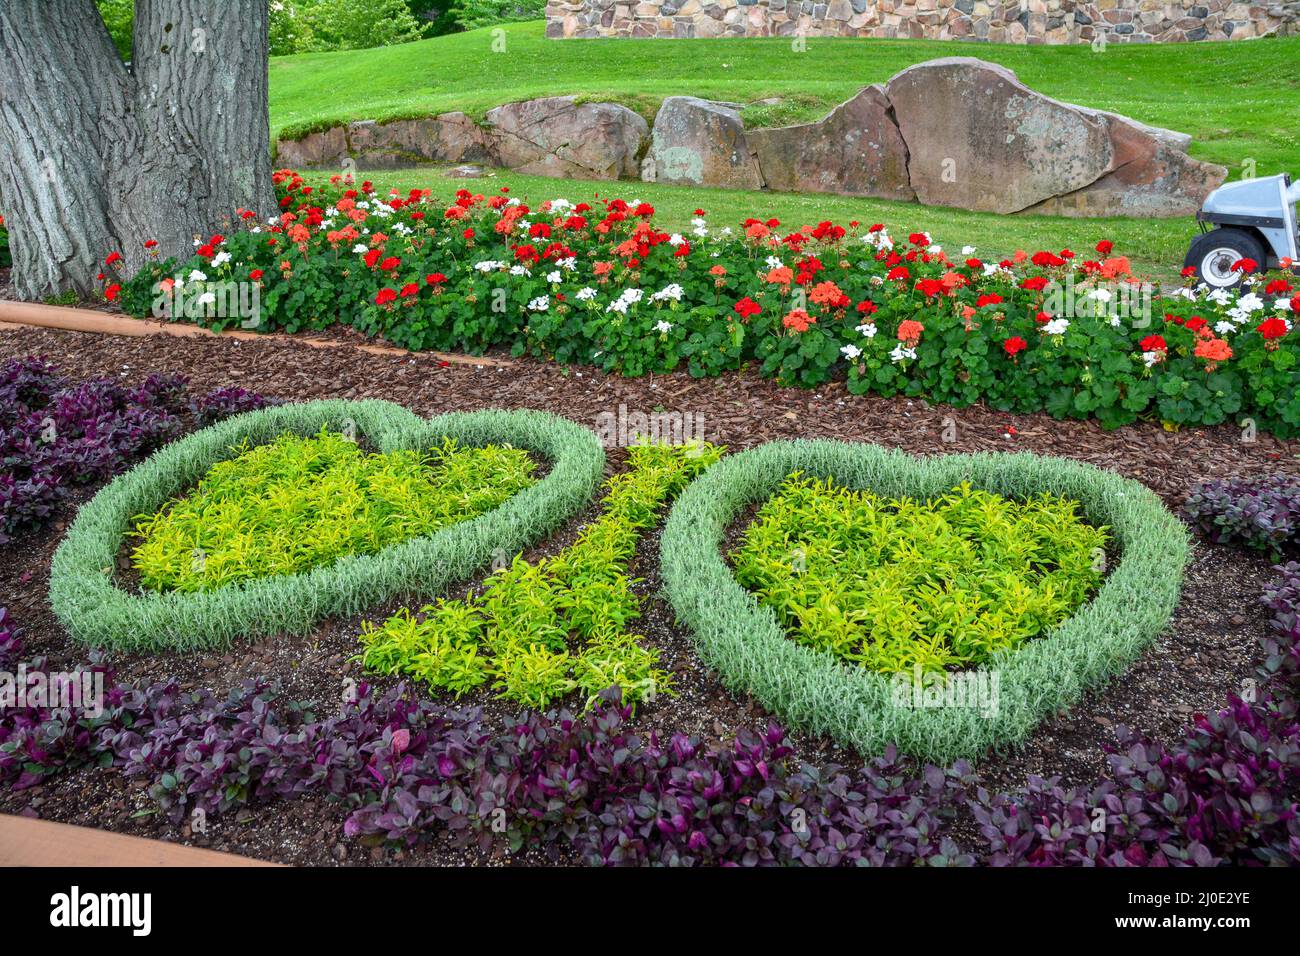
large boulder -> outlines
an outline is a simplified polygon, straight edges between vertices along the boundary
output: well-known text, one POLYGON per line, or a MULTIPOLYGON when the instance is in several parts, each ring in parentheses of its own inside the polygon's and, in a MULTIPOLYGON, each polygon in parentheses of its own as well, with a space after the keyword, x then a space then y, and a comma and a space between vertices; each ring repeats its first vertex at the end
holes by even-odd
POLYGON ((910 183, 921 203, 1003 213, 1017 212, 1058 195, 1082 189, 1115 169, 1115 155, 1106 118, 1051 99, 1025 87, 1009 69, 973 58, 951 57, 926 62, 901 71, 887 84, 887 94, 909 153, 910 183))
POLYGON ((297 169, 330 166, 340 166, 349 156, 347 140, 343 127, 335 127, 322 131, 314 132, 296 140, 282 139, 277 142, 276 153, 276 163, 278 167, 297 169))
POLYGON ((500 165, 525 173, 562 178, 616 179, 636 176, 649 131, 647 122, 634 111, 613 103, 577 103, 574 96, 559 96, 507 104, 489 111, 486 118, 496 142, 500 165))
POLYGON ((656 116, 651 136, 651 146, 643 172, 643 178, 650 181, 687 185, 753 189, 761 188, 764 183, 759 164, 748 143, 743 123, 738 112, 732 105, 717 103, 689 96, 673 96, 665 99, 656 116))
POLYGON ((1139 218, 1156 218, 1194 215, 1201 207, 1208 194, 1225 182, 1227 168, 1189 158, 1186 152, 1190 135, 1148 126, 1116 114, 1102 113, 1109 125, 1115 169, 1080 190, 1051 198, 1030 208, 1030 212, 1054 215, 1081 217, 1121 216, 1139 218))
POLYGON ((466 162, 496 164, 496 144, 491 134, 460 111, 429 118, 385 122, 361 121, 348 124, 347 135, 349 148, 358 165, 368 168, 392 168, 430 161, 461 163, 466 162))
POLYGON ((749 131, 746 136, 768 188, 775 190, 825 192, 908 201, 916 199, 908 177, 908 150, 892 117, 889 102, 881 85, 869 86, 816 123, 749 131))

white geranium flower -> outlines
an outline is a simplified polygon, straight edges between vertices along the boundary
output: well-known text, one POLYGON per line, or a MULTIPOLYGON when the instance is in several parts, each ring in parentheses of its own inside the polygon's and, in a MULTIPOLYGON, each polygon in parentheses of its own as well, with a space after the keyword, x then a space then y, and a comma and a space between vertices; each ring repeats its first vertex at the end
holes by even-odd
POLYGON ((850 361, 856 360, 862 353, 861 349, 851 344, 846 344, 839 349, 843 355, 850 361))
POLYGON ((891 362, 898 363, 902 361, 915 359, 917 356, 915 349, 906 347, 900 342, 890 353, 891 362))
POLYGON ((544 295, 535 298, 528 302, 527 307, 528 311, 537 312, 545 312, 549 310, 550 301, 549 296, 544 295))
POLYGON ((531 271, 521 264, 517 264, 510 267, 509 274, 516 277, 520 277, 531 276, 531 271))
POLYGON ((561 271, 557 269, 547 274, 546 279, 547 283, 557 284, 561 282, 563 277, 561 271))
POLYGON ((576 299, 580 301, 588 301, 595 298, 597 294, 597 290, 591 287, 584 287, 576 293, 576 299))
POLYGON ((673 327, 673 325, 667 321, 661 320, 655 324, 655 329, 661 333, 668 333, 673 327))
POLYGON ((874 338, 877 332, 877 328, 875 324, 871 323, 865 323, 860 325, 856 326, 856 330, 868 339, 874 338))
MULTIPOLYGON (((504 263, 498 261, 488 260, 484 260, 475 264, 474 268, 484 274, 494 271, 500 268, 504 263)), ((364 250, 365 246, 359 246, 358 249, 364 250)))
POLYGON ((1055 318, 1046 323, 1042 329, 1045 334, 1052 335, 1063 335, 1070 326, 1069 320, 1064 318, 1055 318))
POLYGON ((190 272, 188 279, 192 281, 202 282, 207 280, 207 275, 198 269, 195 269, 190 272))
POLYGON ((976 251, 976 247, 969 245, 962 247, 962 255, 968 257, 973 255, 976 251))
POLYGON ((224 250, 215 255, 212 260, 212 265, 219 266, 226 264, 231 260, 231 254, 224 250))
POLYGON ((1158 362, 1159 362, 1163 353, 1158 351, 1148 351, 1142 353, 1142 357, 1145 364, 1148 368, 1152 367, 1158 362))
POLYGON ((678 283, 673 283, 663 289, 654 293, 651 297, 653 301, 680 301, 684 293, 683 289, 678 283))
POLYGON ((667 241, 669 245, 676 246, 682 245, 686 240, 678 233, 674 233, 669 236, 667 241))

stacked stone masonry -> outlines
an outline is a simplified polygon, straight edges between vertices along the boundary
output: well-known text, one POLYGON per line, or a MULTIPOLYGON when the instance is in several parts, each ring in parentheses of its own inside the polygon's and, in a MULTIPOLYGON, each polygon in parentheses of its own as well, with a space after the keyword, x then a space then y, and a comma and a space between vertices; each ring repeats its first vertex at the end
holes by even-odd
POLYGON ((1238 39, 1300 32, 1300 1, 1238 3, 1231 0, 1091 0, 1014 0, 1010 2, 980 0, 693 0, 549 0, 546 9, 548 38, 632 37, 637 38, 785 37, 841 36, 984 41, 998 43, 1045 44, 1131 42, 1173 42, 1238 39))

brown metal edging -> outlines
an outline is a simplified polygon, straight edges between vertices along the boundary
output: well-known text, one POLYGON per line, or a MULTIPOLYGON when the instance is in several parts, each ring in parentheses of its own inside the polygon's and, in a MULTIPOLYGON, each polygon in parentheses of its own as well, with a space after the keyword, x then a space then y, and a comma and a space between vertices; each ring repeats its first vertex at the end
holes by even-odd
POLYGON ((232 854, 60 823, 4 814, 0 814, 0 866, 53 867, 263 867, 280 865, 232 854))
POLYGON ((217 333, 199 326, 180 323, 167 323, 68 307, 5 300, 0 302, 0 323, 92 333, 138 337, 158 334, 189 338, 225 338, 240 341, 257 341, 262 340, 303 345, 314 348, 355 348, 371 354, 405 357, 419 354, 452 364, 506 367, 514 364, 511 360, 484 356, 468 356, 456 353, 427 352, 415 353, 399 348, 272 333, 266 334, 234 330, 217 333))

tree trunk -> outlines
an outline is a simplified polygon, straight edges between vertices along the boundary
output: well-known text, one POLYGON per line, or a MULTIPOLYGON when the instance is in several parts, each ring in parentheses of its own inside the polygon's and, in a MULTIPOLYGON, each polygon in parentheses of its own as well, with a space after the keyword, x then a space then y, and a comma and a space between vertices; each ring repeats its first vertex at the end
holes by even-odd
POLYGON ((14 262, 13 279, 20 298, 43 298, 69 289, 89 295, 104 285, 97 278, 110 251, 122 253, 126 275, 146 261, 145 240, 155 240, 162 255, 188 256, 195 238, 232 229, 237 208, 249 208, 265 218, 276 209, 271 180, 267 82, 268 0, 136 0, 132 65, 129 71, 118 55, 92 0, 0 0, 0 189, 14 262))

